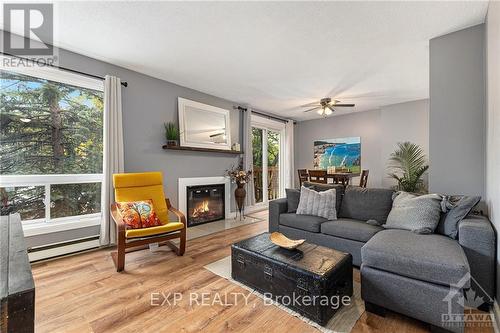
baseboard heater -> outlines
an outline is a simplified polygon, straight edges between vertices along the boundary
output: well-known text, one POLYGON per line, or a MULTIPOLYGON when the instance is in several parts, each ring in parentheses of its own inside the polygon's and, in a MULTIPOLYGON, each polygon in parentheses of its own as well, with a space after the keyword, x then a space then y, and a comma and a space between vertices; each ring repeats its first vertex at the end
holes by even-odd
POLYGON ((33 247, 28 249, 28 253, 29 261, 33 262, 46 259, 58 257, 99 247, 100 245, 99 236, 92 236, 74 240, 46 245, 37 247, 33 247))

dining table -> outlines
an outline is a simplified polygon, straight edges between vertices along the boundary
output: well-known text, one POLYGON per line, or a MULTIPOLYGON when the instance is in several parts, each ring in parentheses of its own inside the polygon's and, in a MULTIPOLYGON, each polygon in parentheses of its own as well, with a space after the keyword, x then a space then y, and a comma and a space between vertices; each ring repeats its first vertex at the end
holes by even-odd
POLYGON ((332 179, 334 184, 335 183, 339 183, 344 185, 348 185, 351 183, 351 179, 355 177, 359 177, 361 173, 357 172, 356 173, 352 172, 327 172, 327 179, 332 179))

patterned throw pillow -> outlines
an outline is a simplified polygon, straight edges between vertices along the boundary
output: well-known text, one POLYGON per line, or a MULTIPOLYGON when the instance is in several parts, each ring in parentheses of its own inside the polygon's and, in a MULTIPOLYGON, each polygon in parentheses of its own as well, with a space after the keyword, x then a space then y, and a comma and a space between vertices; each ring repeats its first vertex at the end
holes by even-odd
POLYGON ((409 230, 417 233, 426 234, 434 232, 439 222, 442 209, 441 203, 444 198, 438 194, 417 195, 405 192, 398 192, 394 195, 392 208, 388 216, 387 221, 384 227, 388 229, 400 229, 409 230))
POLYGON ((325 218, 329 220, 337 220, 336 203, 336 189, 331 189, 326 191, 318 192, 309 188, 302 186, 300 194, 300 199, 296 214, 303 215, 310 215, 319 216, 325 218))
POLYGON ((145 201, 127 202, 117 202, 117 207, 120 214, 124 222, 128 228, 133 229, 145 228, 157 226, 161 226, 162 225, 155 212, 153 208, 152 200, 143 200, 145 201))

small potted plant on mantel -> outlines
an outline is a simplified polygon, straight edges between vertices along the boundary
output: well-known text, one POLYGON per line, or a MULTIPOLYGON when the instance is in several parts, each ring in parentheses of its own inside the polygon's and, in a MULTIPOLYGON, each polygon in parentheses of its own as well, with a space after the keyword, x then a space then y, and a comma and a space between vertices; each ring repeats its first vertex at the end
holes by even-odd
POLYGON ((179 130, 175 123, 173 122, 168 122, 164 124, 165 130, 165 134, 167 142, 167 146, 177 146, 179 137, 179 130))

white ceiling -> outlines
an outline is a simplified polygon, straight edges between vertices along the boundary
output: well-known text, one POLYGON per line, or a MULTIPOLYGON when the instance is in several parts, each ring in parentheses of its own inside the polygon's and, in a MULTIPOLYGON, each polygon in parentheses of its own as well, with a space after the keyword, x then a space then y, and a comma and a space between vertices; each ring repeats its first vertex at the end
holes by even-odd
POLYGON ((428 39, 484 22, 488 2, 469 2, 185 2, 69 2, 59 3, 55 12, 57 32, 55 45, 105 61, 262 110, 297 119, 320 117, 314 113, 304 114, 299 106, 329 96, 347 103, 356 103, 356 108, 338 113, 369 110, 385 105, 428 97, 429 75, 428 39))

